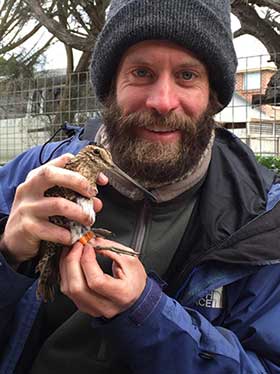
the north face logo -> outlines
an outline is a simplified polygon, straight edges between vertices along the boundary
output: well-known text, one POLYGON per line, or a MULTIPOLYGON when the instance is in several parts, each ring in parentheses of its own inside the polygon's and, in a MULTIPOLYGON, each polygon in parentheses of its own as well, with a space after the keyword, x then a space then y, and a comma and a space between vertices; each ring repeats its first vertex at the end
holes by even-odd
POLYGON ((197 301, 196 304, 197 306, 209 308, 224 308, 223 287, 220 287, 197 301))

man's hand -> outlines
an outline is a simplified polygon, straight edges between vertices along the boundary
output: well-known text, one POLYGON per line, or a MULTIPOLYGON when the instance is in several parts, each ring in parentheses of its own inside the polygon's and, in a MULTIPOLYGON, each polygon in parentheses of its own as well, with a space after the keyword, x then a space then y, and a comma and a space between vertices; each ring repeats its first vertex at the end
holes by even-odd
MULTIPOLYGON (((95 317, 100 317, 111 318, 126 310, 136 302, 145 288, 147 276, 144 267, 138 258, 131 256, 108 251, 97 251, 101 254, 110 258, 113 262, 113 276, 104 273, 97 262, 94 248, 88 244, 84 246, 78 242, 73 247, 70 251, 65 250, 62 254, 60 264, 61 286, 61 291, 71 299, 75 303, 79 310, 95 317)), ((112 246, 128 250, 130 249, 118 243, 100 238, 96 238, 92 244, 95 246, 108 247, 112 246)))
MULTIPOLYGON (((25 182, 18 186, 12 208, 10 214, 0 246, 1 250, 5 250, 14 261, 19 263, 34 257, 37 253, 40 241, 43 240, 55 242, 67 245, 71 245, 71 234, 67 229, 60 227, 49 222, 48 216, 61 215, 87 226, 93 224, 80 206, 66 199, 58 197, 45 197, 44 194, 47 189, 56 185, 62 186, 78 192, 85 197, 92 197, 96 191, 91 190, 89 183, 84 177, 77 173, 63 168, 68 161, 73 157, 71 154, 65 154, 30 172, 27 177, 25 182)), ((96 198, 94 200, 94 208, 97 212, 101 210, 102 204, 100 200, 96 198)), ((100 175, 98 183, 103 185, 107 183, 107 179, 104 175, 100 175)))

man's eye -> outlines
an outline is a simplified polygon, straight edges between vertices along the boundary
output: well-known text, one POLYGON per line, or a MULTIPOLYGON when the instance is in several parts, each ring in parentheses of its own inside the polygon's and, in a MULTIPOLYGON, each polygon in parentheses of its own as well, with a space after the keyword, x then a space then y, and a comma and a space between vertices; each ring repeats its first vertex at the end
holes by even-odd
POLYGON ((142 78, 149 77, 150 75, 149 71, 145 69, 135 69, 133 72, 133 74, 137 77, 142 78))
POLYGON ((188 71, 184 71, 180 73, 180 77, 184 80, 188 81, 193 79, 195 76, 196 75, 192 72, 188 71))

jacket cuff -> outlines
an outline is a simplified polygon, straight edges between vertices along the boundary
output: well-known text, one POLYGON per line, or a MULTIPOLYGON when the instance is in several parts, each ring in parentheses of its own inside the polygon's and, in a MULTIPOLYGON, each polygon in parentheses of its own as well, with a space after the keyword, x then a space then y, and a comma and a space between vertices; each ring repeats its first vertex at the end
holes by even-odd
POLYGON ((127 311, 129 319, 133 321, 137 325, 141 325, 150 315, 158 305, 163 295, 161 285, 158 283, 159 279, 155 279, 155 275, 148 276, 146 285, 140 297, 132 307, 127 311))
POLYGON ((129 321, 138 326, 144 323, 145 321, 152 313, 159 304, 164 294, 163 295, 162 289, 166 284, 152 272, 147 278, 146 285, 141 295, 134 305, 127 310, 116 316, 110 319, 102 317, 93 318, 92 322, 92 326, 95 327, 101 326, 113 322, 119 323, 122 321, 129 321))

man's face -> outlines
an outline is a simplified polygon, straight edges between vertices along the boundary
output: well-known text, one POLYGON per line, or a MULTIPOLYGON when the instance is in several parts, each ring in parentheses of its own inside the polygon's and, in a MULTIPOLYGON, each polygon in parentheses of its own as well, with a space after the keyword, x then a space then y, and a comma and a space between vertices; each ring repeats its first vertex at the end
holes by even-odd
POLYGON ((120 63, 117 73, 115 89, 105 106, 104 119, 114 160, 120 167, 147 187, 156 187, 181 177, 193 168, 199 160, 209 141, 214 122, 209 114, 209 97, 210 93, 208 75, 204 64, 188 51, 172 42, 162 41, 144 41, 133 46, 127 50, 120 63))

